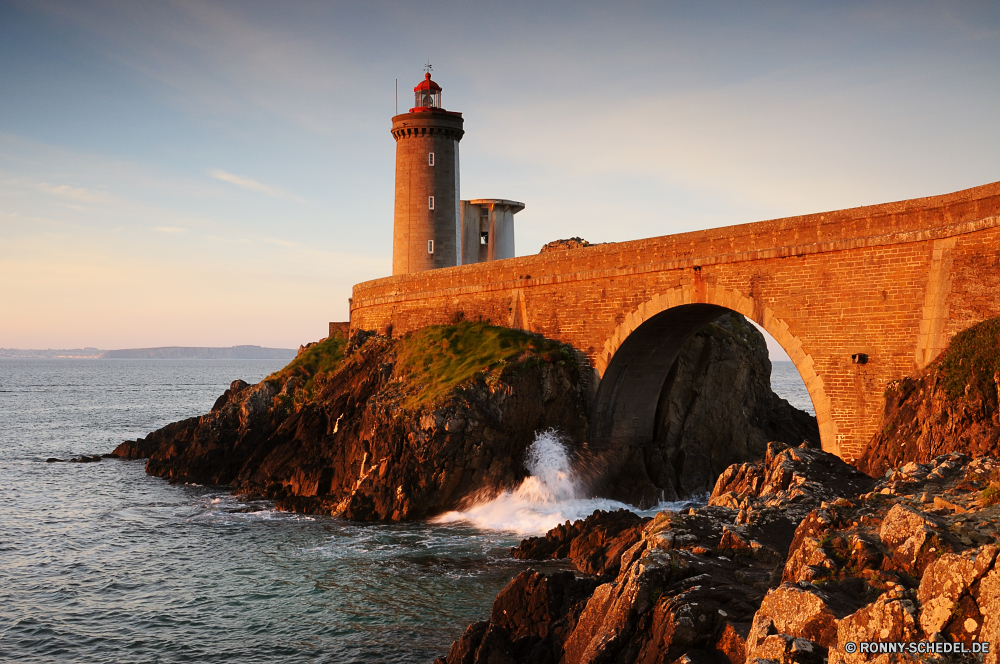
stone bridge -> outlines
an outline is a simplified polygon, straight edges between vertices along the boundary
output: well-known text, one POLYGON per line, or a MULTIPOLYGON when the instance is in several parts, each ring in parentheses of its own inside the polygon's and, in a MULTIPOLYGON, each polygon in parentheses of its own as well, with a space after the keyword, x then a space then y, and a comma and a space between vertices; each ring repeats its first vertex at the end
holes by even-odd
POLYGON ((660 388, 680 346, 691 334, 729 309, 757 322, 781 344, 797 368, 812 399, 824 449, 853 460, 878 428, 887 382, 916 372, 937 356, 955 333, 1000 311, 1000 182, 946 195, 522 257, 389 277, 354 286, 350 327, 399 334, 431 324, 480 319, 562 340, 585 352, 598 378, 592 422, 591 444, 597 447, 622 438, 638 442, 651 438, 660 388))

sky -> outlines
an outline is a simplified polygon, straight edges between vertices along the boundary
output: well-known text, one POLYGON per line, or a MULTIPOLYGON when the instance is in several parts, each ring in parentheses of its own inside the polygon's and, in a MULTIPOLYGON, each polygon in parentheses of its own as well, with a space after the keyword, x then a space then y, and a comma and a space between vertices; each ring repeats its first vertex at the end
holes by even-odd
POLYGON ((517 254, 534 254, 547 241, 579 235, 592 242, 620 241, 951 192, 1000 180, 1000 3, 989 2, 480 2, 116 2, 0 1, 0 348, 41 348, 259 345, 292 348, 325 336, 328 321, 346 320, 352 284, 391 274, 394 144, 390 132, 398 78, 399 108, 405 111, 429 61, 447 109, 464 113, 466 133, 461 143, 461 198, 509 198, 527 203, 515 219, 517 254))

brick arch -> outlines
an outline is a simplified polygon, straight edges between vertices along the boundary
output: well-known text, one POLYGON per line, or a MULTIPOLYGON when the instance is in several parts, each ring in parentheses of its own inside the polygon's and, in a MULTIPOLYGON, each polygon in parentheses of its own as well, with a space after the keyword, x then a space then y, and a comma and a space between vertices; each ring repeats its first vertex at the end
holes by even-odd
POLYGON ((605 342, 595 362, 595 369, 602 380, 595 406, 595 437, 600 445, 600 438, 610 438, 615 433, 597 421, 602 417, 615 417, 615 404, 620 386, 612 384, 607 386, 605 378, 620 382, 625 375, 608 376, 608 371, 621 348, 643 324, 674 310, 678 313, 676 320, 682 328, 677 338, 683 341, 703 326, 729 310, 739 313, 761 326, 782 346, 795 366, 806 387, 813 404, 820 433, 822 447, 826 452, 841 455, 836 422, 832 416, 831 400, 826 392, 822 378, 816 372, 813 357, 803 350, 802 340, 791 331, 787 322, 777 317, 771 309, 737 291, 714 285, 708 285, 696 280, 656 295, 629 313, 605 342))

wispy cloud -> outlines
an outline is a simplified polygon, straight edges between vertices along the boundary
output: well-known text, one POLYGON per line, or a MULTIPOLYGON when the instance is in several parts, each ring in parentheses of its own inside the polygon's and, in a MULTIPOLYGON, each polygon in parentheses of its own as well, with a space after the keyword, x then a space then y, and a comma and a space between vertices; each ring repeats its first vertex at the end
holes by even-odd
POLYGON ((167 226, 158 226, 153 229, 159 232, 171 234, 180 234, 185 233, 189 230, 181 227, 167 226))
POLYGON ((278 188, 267 185, 247 177, 233 174, 220 169, 212 169, 208 172, 212 178, 233 184, 243 189, 260 193, 277 198, 302 202, 300 199, 278 188))
POLYGON ((47 182, 42 182, 37 185, 38 189, 47 193, 63 198, 79 202, 94 203, 105 202, 109 198, 106 192, 77 187, 72 187, 68 185, 54 185, 47 182))

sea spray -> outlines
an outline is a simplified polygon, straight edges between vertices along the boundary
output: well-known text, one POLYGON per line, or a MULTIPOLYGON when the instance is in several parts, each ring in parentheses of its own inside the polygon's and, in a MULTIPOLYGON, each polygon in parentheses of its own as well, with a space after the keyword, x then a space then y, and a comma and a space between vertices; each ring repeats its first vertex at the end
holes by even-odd
POLYGON ((480 529, 512 532, 521 535, 539 535, 564 522, 585 518, 596 510, 615 510, 623 508, 638 512, 637 508, 614 500, 584 496, 578 470, 571 461, 566 445, 557 431, 548 430, 536 434, 535 440, 527 451, 525 465, 530 474, 515 490, 503 492, 496 496, 476 499, 467 509, 445 513, 433 520, 437 523, 467 522, 480 529))

